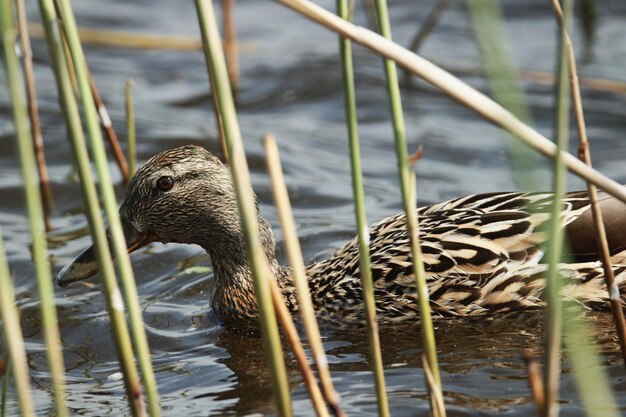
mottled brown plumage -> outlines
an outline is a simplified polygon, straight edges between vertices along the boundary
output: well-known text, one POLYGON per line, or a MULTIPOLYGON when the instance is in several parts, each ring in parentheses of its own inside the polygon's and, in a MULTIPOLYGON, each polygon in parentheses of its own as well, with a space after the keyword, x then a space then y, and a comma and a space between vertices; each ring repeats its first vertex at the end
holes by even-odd
MULTIPOLYGON (((541 246, 545 241, 552 195, 548 193, 491 193, 464 197, 418 209, 421 248, 423 253, 432 310, 435 316, 475 316, 541 307, 545 268, 541 246)), ((152 158, 134 176, 120 210, 129 247, 135 249, 152 241, 197 244, 203 247, 211 257, 216 282, 212 304, 216 312, 227 321, 248 320, 257 315, 250 268, 246 256, 235 195, 229 169, 201 147, 187 146, 164 152, 152 158)), ((370 228, 370 249, 378 317, 382 321, 398 321, 418 318, 416 290, 404 213, 377 222, 370 228)), ((559 266, 566 280, 562 292, 565 298, 577 301, 589 307, 603 307, 607 299, 602 270, 596 253, 587 193, 578 192, 562 195, 563 209, 559 219, 571 243, 570 263, 559 266)), ((355 238, 326 259, 307 266, 307 274, 314 305, 320 318, 350 321, 361 319, 364 314, 360 281, 357 243, 355 238)), ((626 237, 624 233, 626 221, 622 204, 603 194, 601 207, 606 216, 617 284, 622 286, 626 276, 626 237)), ((259 215, 262 245, 291 312, 296 312, 298 307, 289 268, 279 265, 275 256, 275 244, 270 225, 259 215)), ((87 250, 60 274, 58 282, 62 285, 88 276, 96 270, 92 250, 87 250)))

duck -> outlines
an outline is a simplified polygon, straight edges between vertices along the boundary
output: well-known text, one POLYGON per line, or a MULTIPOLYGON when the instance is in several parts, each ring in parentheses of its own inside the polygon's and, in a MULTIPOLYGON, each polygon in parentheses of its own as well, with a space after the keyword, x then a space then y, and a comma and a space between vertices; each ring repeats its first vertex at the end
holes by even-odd
MULTIPOLYGON (((553 194, 542 192, 496 192, 461 197, 417 209, 420 242, 433 318, 492 316, 498 314, 544 308, 545 277, 547 270, 543 247, 547 240, 553 194)), ((244 322, 256 319, 257 309, 250 264, 244 249, 244 239, 230 168, 201 146, 188 145, 162 152, 148 160, 133 176, 119 212, 130 253, 152 242, 193 244, 201 246, 209 254, 214 274, 214 291, 211 301, 213 310, 225 322, 244 322)), ((410 246, 405 214, 401 213, 374 223, 369 230, 369 244, 377 317, 380 323, 420 320, 410 246)), ((582 191, 565 193, 559 196, 563 208, 558 219, 568 243, 563 263, 558 266, 563 279, 562 296, 589 309, 608 308, 608 296, 594 234, 588 193, 582 191)), ((365 314, 362 292, 357 241, 355 237, 325 259, 311 263, 305 269, 316 315, 322 320, 350 323, 364 320, 365 314)), ((626 281, 626 211, 621 201, 601 192, 600 206, 604 216, 616 284, 623 289, 626 281)), ((276 256, 276 243, 270 224, 258 213, 260 238, 264 252, 289 310, 295 315, 299 308, 290 268, 279 263, 276 256)), ((62 286, 90 277, 98 272, 94 248, 90 247, 58 274, 57 283, 62 286)))

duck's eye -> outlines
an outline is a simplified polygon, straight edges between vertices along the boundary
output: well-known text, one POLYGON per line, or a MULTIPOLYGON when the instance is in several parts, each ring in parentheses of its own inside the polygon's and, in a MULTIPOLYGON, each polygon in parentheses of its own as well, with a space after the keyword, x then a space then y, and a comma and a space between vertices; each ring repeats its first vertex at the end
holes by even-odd
POLYGON ((162 191, 168 191, 172 189, 174 185, 174 180, 172 177, 168 176, 163 176, 158 179, 156 184, 158 189, 162 191))

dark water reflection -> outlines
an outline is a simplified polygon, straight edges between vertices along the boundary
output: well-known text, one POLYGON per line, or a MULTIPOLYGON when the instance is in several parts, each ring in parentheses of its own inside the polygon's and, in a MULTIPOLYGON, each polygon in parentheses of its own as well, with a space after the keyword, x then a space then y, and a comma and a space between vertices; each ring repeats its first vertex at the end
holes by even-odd
MULTIPOLYGON (((247 0, 236 3, 237 27, 242 44, 239 116, 262 213, 276 226, 260 139, 269 130, 277 136, 306 259, 320 258, 354 235, 354 226, 336 37, 273 3, 247 0)), ((213 283, 209 258, 197 247, 154 245, 132 257, 165 416, 185 416, 274 414, 269 376, 259 335, 224 329, 208 307, 213 283)), ((164 149, 194 142, 218 152, 210 106, 204 61, 200 52, 143 51, 87 46, 87 59, 119 133, 124 132, 123 83, 129 77, 138 83, 134 92, 139 140, 139 157, 142 161, 164 149)), ((541 353, 542 333, 539 315, 504 319, 437 322, 437 337, 448 416, 536 415, 520 354, 522 348, 541 353)), ((515 189, 506 150, 506 135, 417 80, 403 88, 409 147, 424 145, 425 158, 418 164, 420 202, 427 203, 471 193, 515 189)), ((128 415, 100 285, 86 283, 55 291, 68 376, 68 403, 74 415, 128 415)), ((29 238, 6 90, 0 88, 0 222, 20 304, 38 415, 49 414, 51 397, 28 244, 29 238)), ((384 84, 378 58, 355 46, 356 77, 368 217, 372 222, 401 210, 384 84)), ((80 200, 44 43, 35 39, 34 48, 42 120, 55 202, 55 241, 50 245, 55 272, 89 243, 80 200), (63 235, 71 233, 79 236, 68 241, 63 235)), ((110 29, 197 36, 196 16, 191 2, 84 1, 74 3, 80 25, 110 29)), ((418 327, 409 325, 382 329, 383 358, 392 414, 399 416, 427 415, 427 406, 418 327)), ((369 365, 367 339, 362 331, 323 330, 335 383, 349 416, 374 415, 377 407, 369 365)), ((595 166, 618 181, 626 182, 624 131, 626 127, 626 97, 606 89, 584 88, 583 95, 595 166)), ((510 50, 519 67, 549 72, 554 64, 554 24, 549 2, 525 0, 506 4, 507 28, 514 43, 510 50)), ((458 73, 466 82, 485 90, 488 84, 476 71, 481 64, 463 2, 454 2, 422 49, 423 56, 452 68, 472 70, 458 73)), ((626 55, 626 9, 621 1, 596 2, 598 16, 595 34, 580 69, 581 75, 625 81, 626 55)), ((624 374, 608 314, 592 315, 594 333, 620 407, 626 407, 624 374)), ((395 39, 407 46, 433 2, 403 0, 390 3, 395 39)), ((552 93, 549 85, 523 81, 538 129, 548 135, 552 124, 552 93)), ((563 416, 584 415, 566 360, 562 386, 563 416)), ((313 415, 292 357, 288 357, 295 415, 313 415)), ((586 45, 577 22, 573 35, 576 48, 586 45)), ((537 169, 546 188, 551 180, 547 167, 537 169)), ((363 8, 357 7, 355 18, 359 24, 368 24, 363 8)), ((569 188, 581 188, 581 181, 572 178, 569 188)), ((35 3, 29 4, 31 18, 37 18, 35 3)), ((333 10, 332 2, 324 0, 321 5, 333 10)), ((18 414, 12 401, 9 416, 18 414)))

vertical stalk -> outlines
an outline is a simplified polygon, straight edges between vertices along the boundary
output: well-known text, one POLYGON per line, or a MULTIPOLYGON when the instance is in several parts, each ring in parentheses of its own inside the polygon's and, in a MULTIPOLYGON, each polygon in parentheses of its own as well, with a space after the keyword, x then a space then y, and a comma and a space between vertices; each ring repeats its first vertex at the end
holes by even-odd
POLYGON ((229 80, 233 91, 237 91, 239 84, 239 76, 238 49, 236 39, 236 33, 234 21, 234 0, 221 0, 223 24, 224 42, 225 55, 229 80))
MULTIPOLYGON (((125 299, 138 358, 145 385, 150 415, 160 416, 160 408, 157 390, 135 282, 119 217, 116 199, 109 174, 106 154, 98 121, 89 73, 78 35, 72 10, 68 0, 59 0, 57 4, 60 11, 64 30, 76 74, 86 125, 91 141, 91 147, 99 179, 100 192, 109 224, 112 246, 124 291, 125 299)), ((123 303, 115 298, 120 294, 113 272, 104 283, 109 290, 107 299, 110 303, 110 313, 116 317, 115 322, 119 326, 118 339, 124 358, 125 382, 133 411, 141 416, 144 412, 140 385, 135 364, 133 360, 132 348, 127 326, 124 319, 123 303)))
POLYGON ((329 417, 328 411, 322 395, 312 370, 308 362, 296 328, 289 311, 285 303, 279 287, 275 280, 270 280, 270 290, 272 301, 277 318, 283 330, 285 338, 291 347, 298 367, 301 373, 310 398, 317 417, 329 417))
POLYGON ((346 416, 339 404, 340 399, 334 388, 316 319, 307 279, 304 262, 293 219, 292 212, 284 179, 277 146, 273 136, 265 135, 264 142, 269 172, 271 177, 274 200, 277 208, 285 242, 285 246, 297 291, 300 313, 316 368, 318 372, 323 394, 326 401, 336 417, 346 416))
MULTIPOLYGON (((408 49, 416 53, 418 52, 423 42, 436 26, 439 21, 441 16, 449 4, 450 0, 437 0, 416 34, 413 38, 408 49)), ((409 75, 408 71, 405 75, 409 75)))
POLYGON ((564 0, 563 24, 559 30, 557 74, 557 79, 555 115, 555 131, 556 145, 558 150, 554 165, 554 176, 553 181, 554 201, 552 210, 547 251, 548 263, 548 271, 546 279, 547 308, 546 363, 544 386, 545 393, 544 417, 555 417, 559 414, 558 397, 558 392, 560 369, 560 359, 562 332, 562 303, 560 295, 561 283, 561 276, 558 270, 558 266, 563 248, 563 238, 560 217, 562 206, 560 199, 562 194, 565 190, 565 181, 566 171, 560 151, 567 149, 569 120, 568 81, 569 74, 565 44, 566 29, 571 10, 571 0, 564 0))
POLYGON ((536 408, 539 415, 543 414, 543 411, 545 407, 544 390, 543 384, 542 371, 538 360, 529 350, 522 350, 522 357, 526 363, 529 383, 536 408))
MULTIPOLYGON (((46 36, 53 65, 60 100, 64 113, 69 133, 70 142, 80 179, 81 186, 87 209, 87 217, 96 249, 96 255, 104 285, 105 298, 111 319, 111 326, 113 337, 123 373, 126 390, 133 416, 143 415, 143 404, 141 400, 141 389, 138 382, 136 369, 133 359, 133 354, 124 317, 124 305, 116 281, 110 252, 105 229, 100 210, 89 163, 89 159, 77 104, 75 99, 70 72, 74 67, 66 65, 64 46, 59 30, 57 14, 52 0, 39 0, 40 11, 46 32, 46 36)), ((90 117, 95 118, 92 110, 90 117)))
POLYGON ((251 265, 261 327, 265 348, 269 360, 273 384, 272 384, 279 415, 287 417, 292 415, 291 404, 280 340, 270 293, 269 281, 271 274, 268 262, 260 242, 258 219, 240 132, 231 88, 230 88, 221 40, 218 30, 213 6, 211 0, 195 0, 202 36, 209 77, 213 78, 212 85, 218 102, 225 135, 230 166, 233 177, 248 258, 251 265))
MULTIPOLYGON (((359 143, 357 116, 351 46, 350 40, 344 37, 339 37, 339 45, 342 69, 346 118, 351 165, 351 172, 354 204, 358 235, 359 257, 359 264, 366 315, 371 358, 376 390, 378 410, 379 416, 389 416, 389 408, 385 384, 383 364, 376 313, 374 290, 370 261, 369 240, 369 230, 365 213, 359 143)), ((347 0, 337 0, 336 5, 338 17, 348 20, 348 7, 347 0)))
MULTIPOLYGON (((11 281, 1 231, 0 233, 0 318, 3 324, 2 328, 4 333, 7 346, 9 359, 16 388, 19 409, 22 417, 35 417, 30 387, 30 379, 22 332, 20 326, 19 314, 15 305, 14 290, 13 285, 11 281)), ((6 20, 1 16, 7 11, 5 6, 8 1, 3 1, 0 7, 0 20, 6 20)), ((5 375, 5 380, 4 385, 8 384, 9 375, 7 371, 5 375)), ((2 27, 3 35, 8 34, 2 27)), ((6 16, 12 16, 10 13, 6 16)), ((3 394, 7 392, 4 389, 3 394)))
POLYGON ((133 176, 136 170, 136 134, 134 110, 132 95, 132 91, 134 84, 133 80, 128 80, 126 81, 124 90, 125 104, 127 143, 127 156, 129 177, 133 176))
POLYGON ((107 109, 101 97, 91 74, 88 69, 86 69, 89 83, 95 106, 96 107, 101 126, 109 143, 112 152, 117 164, 124 183, 128 185, 130 178, 128 164, 119 142, 117 135, 114 129, 107 109))
POLYGON ((571 364, 576 381, 582 406, 588 416, 617 417, 621 415, 617 406, 610 381, 605 371, 604 360, 597 352, 595 348, 597 341, 597 334, 593 332, 593 326, 589 326, 589 322, 580 317, 585 315, 573 313, 564 316, 564 340, 567 351, 568 362, 571 364))
MULTIPOLYGON (((37 287, 39 292, 41 317, 50 375, 52 381, 56 415, 62 417, 67 416, 67 409, 64 402, 65 392, 65 372, 55 305, 47 246, 41 197, 37 183, 34 151, 32 147, 32 139, 29 134, 26 106, 19 71, 19 63, 15 51, 16 32, 13 22, 13 12, 10 0, 0 2, 0 29, 2 33, 2 43, 8 88, 11 98, 13 115, 16 131, 17 144, 19 152, 32 244, 32 255, 37 281, 37 287)), ((10 287, 8 271, 0 271, 0 275, 6 274, 6 287, 10 287)), ((10 351, 12 361, 22 360, 22 356, 16 356, 10 351)), ((8 302, 13 307, 13 300, 8 302)))
MULTIPOLYGON (((524 123, 532 124, 532 116, 526 104, 523 88, 518 81, 517 71, 508 63, 512 62, 507 55, 508 40, 504 26, 501 8, 498 0, 467 0, 468 8, 472 21, 472 26, 483 61, 491 91, 496 101, 510 111, 524 123)), ((538 155, 514 137, 507 144, 507 151, 513 168, 514 178, 519 188, 533 191, 541 182, 541 178, 532 170, 538 165, 538 155)))
POLYGON ((32 52, 28 30, 28 24, 24 4, 24 0, 16 0, 16 8, 18 20, 18 25, 22 50, 22 60, 26 89, 32 141, 37 163, 37 168, 39 176, 39 187, 42 198, 44 222, 47 233, 52 230, 52 226, 50 222, 50 217, 52 209, 52 196, 44 153, 43 140, 40 127, 37 101, 32 61, 32 52))
MULTIPOLYGON (((421 250, 419 243, 418 226, 416 210, 416 199, 414 193, 415 184, 412 184, 412 176, 409 166, 402 106, 395 61, 384 58, 384 66, 391 114, 393 122, 396 153, 404 209, 407 221, 407 230, 411 243, 411 250, 420 310, 422 337, 427 361, 436 388, 439 392, 435 395, 430 391, 431 405, 431 410, 439 409, 435 404, 436 398, 443 398, 437 357, 435 340, 430 307, 428 289, 426 282, 421 250)), ((380 29, 380 34, 386 39, 391 40, 391 32, 387 8, 386 0, 375 0, 378 24, 380 29)))
MULTIPOLYGON (((596 187, 587 181, 587 187, 592 207, 592 213, 596 235, 596 239, 603 267, 605 280, 609 295, 610 304, 612 309, 613 319, 619 339, 623 362, 626 367, 626 327, 619 289, 615 281, 602 213, 598 203, 598 193, 596 187)), ((570 72, 571 94, 579 141, 578 155, 580 159, 590 167, 592 167, 581 96, 573 47, 566 28, 564 41, 567 54, 568 66, 570 72)), ((559 25, 563 27, 563 17, 560 5, 557 0, 551 0, 559 25)))

